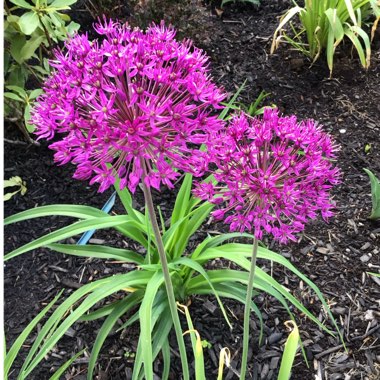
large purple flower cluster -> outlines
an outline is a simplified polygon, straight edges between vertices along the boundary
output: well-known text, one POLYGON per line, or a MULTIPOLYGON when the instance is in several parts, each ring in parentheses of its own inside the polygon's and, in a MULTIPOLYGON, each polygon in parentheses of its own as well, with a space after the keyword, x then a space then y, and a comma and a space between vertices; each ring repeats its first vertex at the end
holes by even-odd
POLYGON ((52 139, 56 133, 65 133, 64 138, 50 145, 55 152, 55 161, 60 164, 71 162, 78 166, 73 177, 79 179, 91 179, 90 183, 100 183, 99 191, 103 191, 114 184, 116 177, 120 178, 120 188, 128 187, 133 193, 143 177, 147 185, 158 189, 163 184, 171 187, 178 176, 178 169, 191 173, 196 176, 202 175, 208 166, 208 155, 198 149, 199 144, 207 143, 214 133, 220 129, 221 121, 211 114, 219 105, 225 94, 210 81, 207 68, 208 59, 202 51, 192 46, 190 41, 179 42, 175 41, 175 31, 169 27, 152 25, 145 33, 137 28, 132 29, 126 24, 106 20, 95 26, 95 30, 104 37, 102 41, 90 41, 86 35, 76 35, 67 41, 64 50, 56 52, 56 60, 51 63, 56 70, 47 81, 33 113, 33 120, 39 138, 52 139))
POLYGON ((321 130, 312 120, 298 123, 295 116, 280 117, 277 110, 266 109, 262 118, 252 118, 242 113, 234 116, 226 129, 221 131, 213 143, 208 145, 209 153, 218 169, 214 175, 218 183, 200 183, 195 191, 195 195, 221 206, 212 214, 216 218, 230 224, 231 231, 254 231, 256 238, 261 239, 264 232, 272 234, 275 239, 283 243, 295 239, 294 234, 303 230, 307 220, 316 218, 319 211, 325 220, 332 215, 333 202, 329 198, 329 190, 339 182, 340 174, 339 170, 333 166, 332 161, 335 157, 336 147, 328 135, 321 130))

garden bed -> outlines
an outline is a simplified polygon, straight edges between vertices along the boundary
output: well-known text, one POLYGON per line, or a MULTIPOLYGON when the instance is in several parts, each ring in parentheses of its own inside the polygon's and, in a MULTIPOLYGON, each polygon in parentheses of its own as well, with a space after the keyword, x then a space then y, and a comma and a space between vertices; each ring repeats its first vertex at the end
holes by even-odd
MULTIPOLYGON (((297 244, 274 247, 319 286, 329 303, 345 338, 348 351, 344 351, 338 339, 330 337, 298 313, 297 319, 310 365, 308 369, 300 354, 296 357, 292 379, 312 379, 317 374, 319 379, 377 379, 380 375, 380 281, 366 272, 378 272, 380 268, 380 224, 369 220, 371 205, 369 180, 362 168, 367 168, 380 175, 380 37, 375 36, 370 70, 361 70, 358 59, 343 45, 337 54, 332 80, 323 58, 312 66, 299 53, 283 48, 269 56, 271 37, 278 23, 278 18, 289 6, 288 2, 263 1, 261 6, 229 6, 221 16, 214 5, 204 6, 193 0, 192 4, 167 6, 164 16, 178 28, 181 37, 190 37, 210 55, 213 79, 232 94, 247 79, 241 100, 246 104, 253 102, 262 90, 271 94, 263 102, 275 105, 286 115, 294 114, 301 119, 313 118, 322 124, 341 146, 338 163, 344 174, 343 183, 334 190, 338 213, 328 225, 319 220, 308 225, 297 244)), ((130 269, 124 265, 67 256, 41 249, 10 260, 5 264, 5 320, 7 341, 13 341, 31 319, 64 287, 66 295, 89 281, 130 269)), ((112 192, 98 193, 86 183, 71 179, 73 169, 70 165, 59 167, 53 164, 53 154, 43 141, 40 147, 13 143, 21 138, 9 124, 4 135, 9 141, 5 142, 5 178, 18 175, 26 182, 27 192, 23 197, 19 193, 4 205, 6 216, 40 205, 63 203, 83 204, 101 208, 112 192)), ((230 301, 226 303, 235 329, 229 331, 213 298, 197 298, 191 300, 190 310, 196 329, 210 345, 205 349, 206 369, 209 379, 216 379, 219 350, 226 345, 231 349, 233 367, 225 372, 225 379, 235 379, 241 354, 243 307, 230 301)), ((281 307, 268 296, 260 296, 255 300, 264 312, 265 332, 264 341, 260 347, 255 338, 249 357, 249 373, 256 379, 275 379, 279 360, 287 334, 283 323, 290 318, 281 307)), ((136 344, 137 332, 133 330, 109 337, 101 353, 97 372, 99 380, 130 378, 136 344)), ((55 350, 31 379, 48 379, 50 368, 58 366, 85 346, 90 350, 101 323, 77 323, 57 345, 55 350)), ((5 227, 5 253, 65 224, 64 217, 46 220, 37 219, 5 227)), ((289 273, 275 266, 267 269, 312 311, 323 319, 320 305, 310 291, 289 273)), ((72 17, 82 24, 82 29, 91 25, 91 17, 80 3, 72 17)), ((85 379, 86 359, 79 359, 67 378, 85 379)), ((116 234, 109 236, 104 232, 94 234, 95 244, 107 239, 115 246, 125 246, 116 234)), ((164 212, 173 201, 169 192, 153 193, 164 212)), ((180 361, 174 359, 171 378, 180 378, 180 361)), ((142 194, 138 194, 136 208, 143 207, 142 194)), ((204 226, 200 234, 216 227, 204 226)), ((141 21, 141 16, 134 15, 132 22, 141 21)), ((253 333, 257 335, 257 324, 253 322, 253 333)), ((117 202, 113 212, 122 211, 117 202)), ((160 362, 154 369, 160 375, 160 362)), ((225 226, 218 224, 218 229, 227 230, 225 226)), ((19 358, 16 367, 23 363, 19 358)))

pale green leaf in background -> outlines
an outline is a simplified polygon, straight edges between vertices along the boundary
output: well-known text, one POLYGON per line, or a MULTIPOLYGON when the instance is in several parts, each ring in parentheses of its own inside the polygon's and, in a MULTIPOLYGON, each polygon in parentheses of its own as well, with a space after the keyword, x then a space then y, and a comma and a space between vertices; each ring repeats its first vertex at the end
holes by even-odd
POLYGON ((4 201, 8 201, 10 199, 16 194, 21 191, 21 195, 23 195, 27 192, 26 184, 19 176, 15 176, 8 179, 10 180, 6 180, 2 183, 4 188, 18 186, 20 188, 18 190, 4 195, 4 201))
POLYGON ((32 11, 26 13, 21 16, 18 22, 19 25, 22 32, 26 35, 30 35, 34 32, 36 28, 40 26, 40 21, 37 13, 32 11))

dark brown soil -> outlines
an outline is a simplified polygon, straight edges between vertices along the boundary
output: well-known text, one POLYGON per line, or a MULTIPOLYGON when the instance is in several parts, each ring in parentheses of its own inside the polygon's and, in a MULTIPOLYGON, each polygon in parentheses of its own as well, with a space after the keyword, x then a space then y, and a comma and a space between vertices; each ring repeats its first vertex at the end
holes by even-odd
MULTIPOLYGON (((312 66, 299 54, 283 47, 273 55, 269 55, 271 38, 280 16, 290 5, 285 1, 263 1, 260 7, 238 5, 226 7, 220 17, 214 4, 203 5, 195 0, 180 3, 160 0, 157 4, 155 17, 164 17, 178 28, 180 36, 190 37, 210 55, 214 79, 232 93, 247 79, 247 85, 240 100, 245 103, 254 101, 262 89, 270 93, 265 104, 275 104, 285 114, 295 114, 300 118, 314 118, 324 125, 341 146, 339 165, 344 173, 344 182, 334 191, 339 211, 329 225, 319 221, 310 224, 297 243, 273 248, 285 255, 320 287, 329 302, 346 341, 348 352, 341 348, 339 340, 329 337, 299 314, 297 318, 309 362, 308 368, 299 353, 296 359, 292 379, 363 379, 374 380, 380 378, 380 281, 366 272, 380 272, 380 224, 369 220, 371 202, 369 181, 362 168, 368 168, 380 177, 380 36, 375 37, 370 70, 364 71, 347 44, 338 51, 332 80, 328 79, 329 73, 323 58, 312 66)), ((66 297, 76 286, 127 269, 102 261, 69 257, 41 249, 13 259, 5 264, 5 331, 8 344, 13 341, 31 319, 64 287, 66 297)), ((5 204, 5 216, 40 205, 60 203, 85 204, 101 208, 112 192, 100 194, 86 183, 71 180, 73 170, 71 166, 57 167, 52 162, 52 154, 44 143, 39 147, 10 143, 5 143, 5 178, 17 175, 26 181, 28 190, 24 196, 18 194, 5 204)), ((190 307, 196 329, 211 345, 205 352, 208 379, 216 379, 219 351, 223 346, 229 347, 233 356, 232 369, 225 371, 225 379, 236 379, 241 353, 243 306, 231 302, 227 303, 234 325, 233 333, 229 332, 218 310, 214 311, 215 299, 196 298, 190 307)), ((255 379, 276 379, 280 357, 287 334, 283 324, 289 317, 273 299, 261 294, 256 300, 265 314, 265 340, 258 348, 256 332, 249 360, 249 374, 255 379)), ((99 380, 130 378, 133 361, 127 354, 136 350, 136 331, 121 338, 117 333, 108 339, 102 351, 97 370, 99 380)), ((83 347, 90 351, 100 323, 81 323, 74 326, 73 336, 65 336, 31 379, 48 379, 50 372, 83 347)), ((64 218, 49 218, 12 225, 5 229, 5 253, 67 223, 64 218)), ((281 267, 274 266, 272 274, 321 319, 324 314, 311 291, 281 267)), ((88 28, 93 21, 81 1, 72 16, 88 28)), ((81 359, 70 370, 67 379, 85 379, 86 360, 81 359)), ((169 209, 173 199, 169 192, 154 195, 163 208, 169 209)), ((95 237, 114 245, 120 245, 117 234, 96 233, 95 237)), ((132 23, 147 22, 148 14, 134 12, 132 7, 128 7, 132 23)), ((7 126, 6 138, 14 141, 21 138, 12 126, 7 126)), ((180 363, 173 360, 172 378, 180 379, 180 363)), ((18 360, 10 379, 15 379, 23 360, 18 360)), ((135 207, 142 207, 142 198, 138 195, 135 207)), ((127 18, 128 13, 121 13, 118 7, 118 17, 127 18)), ((160 375, 160 363, 154 369, 160 375)), ((121 210, 117 203, 114 210, 121 210)))

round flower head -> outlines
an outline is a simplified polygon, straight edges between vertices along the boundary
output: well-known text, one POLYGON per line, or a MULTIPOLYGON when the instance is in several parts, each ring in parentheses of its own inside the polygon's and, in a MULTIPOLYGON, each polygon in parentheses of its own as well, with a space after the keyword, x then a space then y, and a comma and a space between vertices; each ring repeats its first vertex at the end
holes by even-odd
POLYGON ((219 132, 214 144, 208 144, 209 153, 218 170, 214 175, 219 184, 205 183, 199 184, 195 191, 196 195, 213 203, 220 204, 220 208, 212 213, 214 218, 230 224, 230 231, 253 231, 257 238, 261 239, 264 232, 272 234, 275 239, 284 243, 295 238, 294 234, 303 230, 308 219, 315 219, 319 210, 325 220, 332 215, 333 204, 329 198, 329 191, 333 185, 339 183, 340 171, 331 164, 335 156, 336 147, 329 136, 311 120, 298 123, 295 116, 280 117, 277 110, 266 109, 262 118, 252 118, 242 113, 233 117, 225 130, 219 132))
POLYGON ((91 179, 90 183, 100 183, 99 191, 104 191, 115 182, 116 177, 120 178, 120 188, 127 186, 133 192, 143 176, 147 185, 159 189, 161 184, 173 187, 173 182, 179 176, 177 169, 199 176, 203 174, 208 164, 208 156, 194 146, 207 142, 213 132, 220 129, 221 121, 211 114, 225 96, 211 81, 208 75, 207 64, 208 59, 202 51, 192 46, 190 41, 178 42, 174 39, 175 31, 170 27, 152 25, 145 33, 139 29, 132 29, 126 24, 105 20, 95 26, 95 30, 105 37, 100 41, 89 41, 86 35, 77 35, 67 40, 64 51, 56 51, 56 58, 51 64, 56 70, 45 83, 44 91, 32 113, 32 120, 35 125, 38 138, 52 139, 58 133, 63 133, 65 137, 49 146, 56 151, 54 160, 60 164, 71 162, 78 166, 73 178, 82 179, 91 179))

